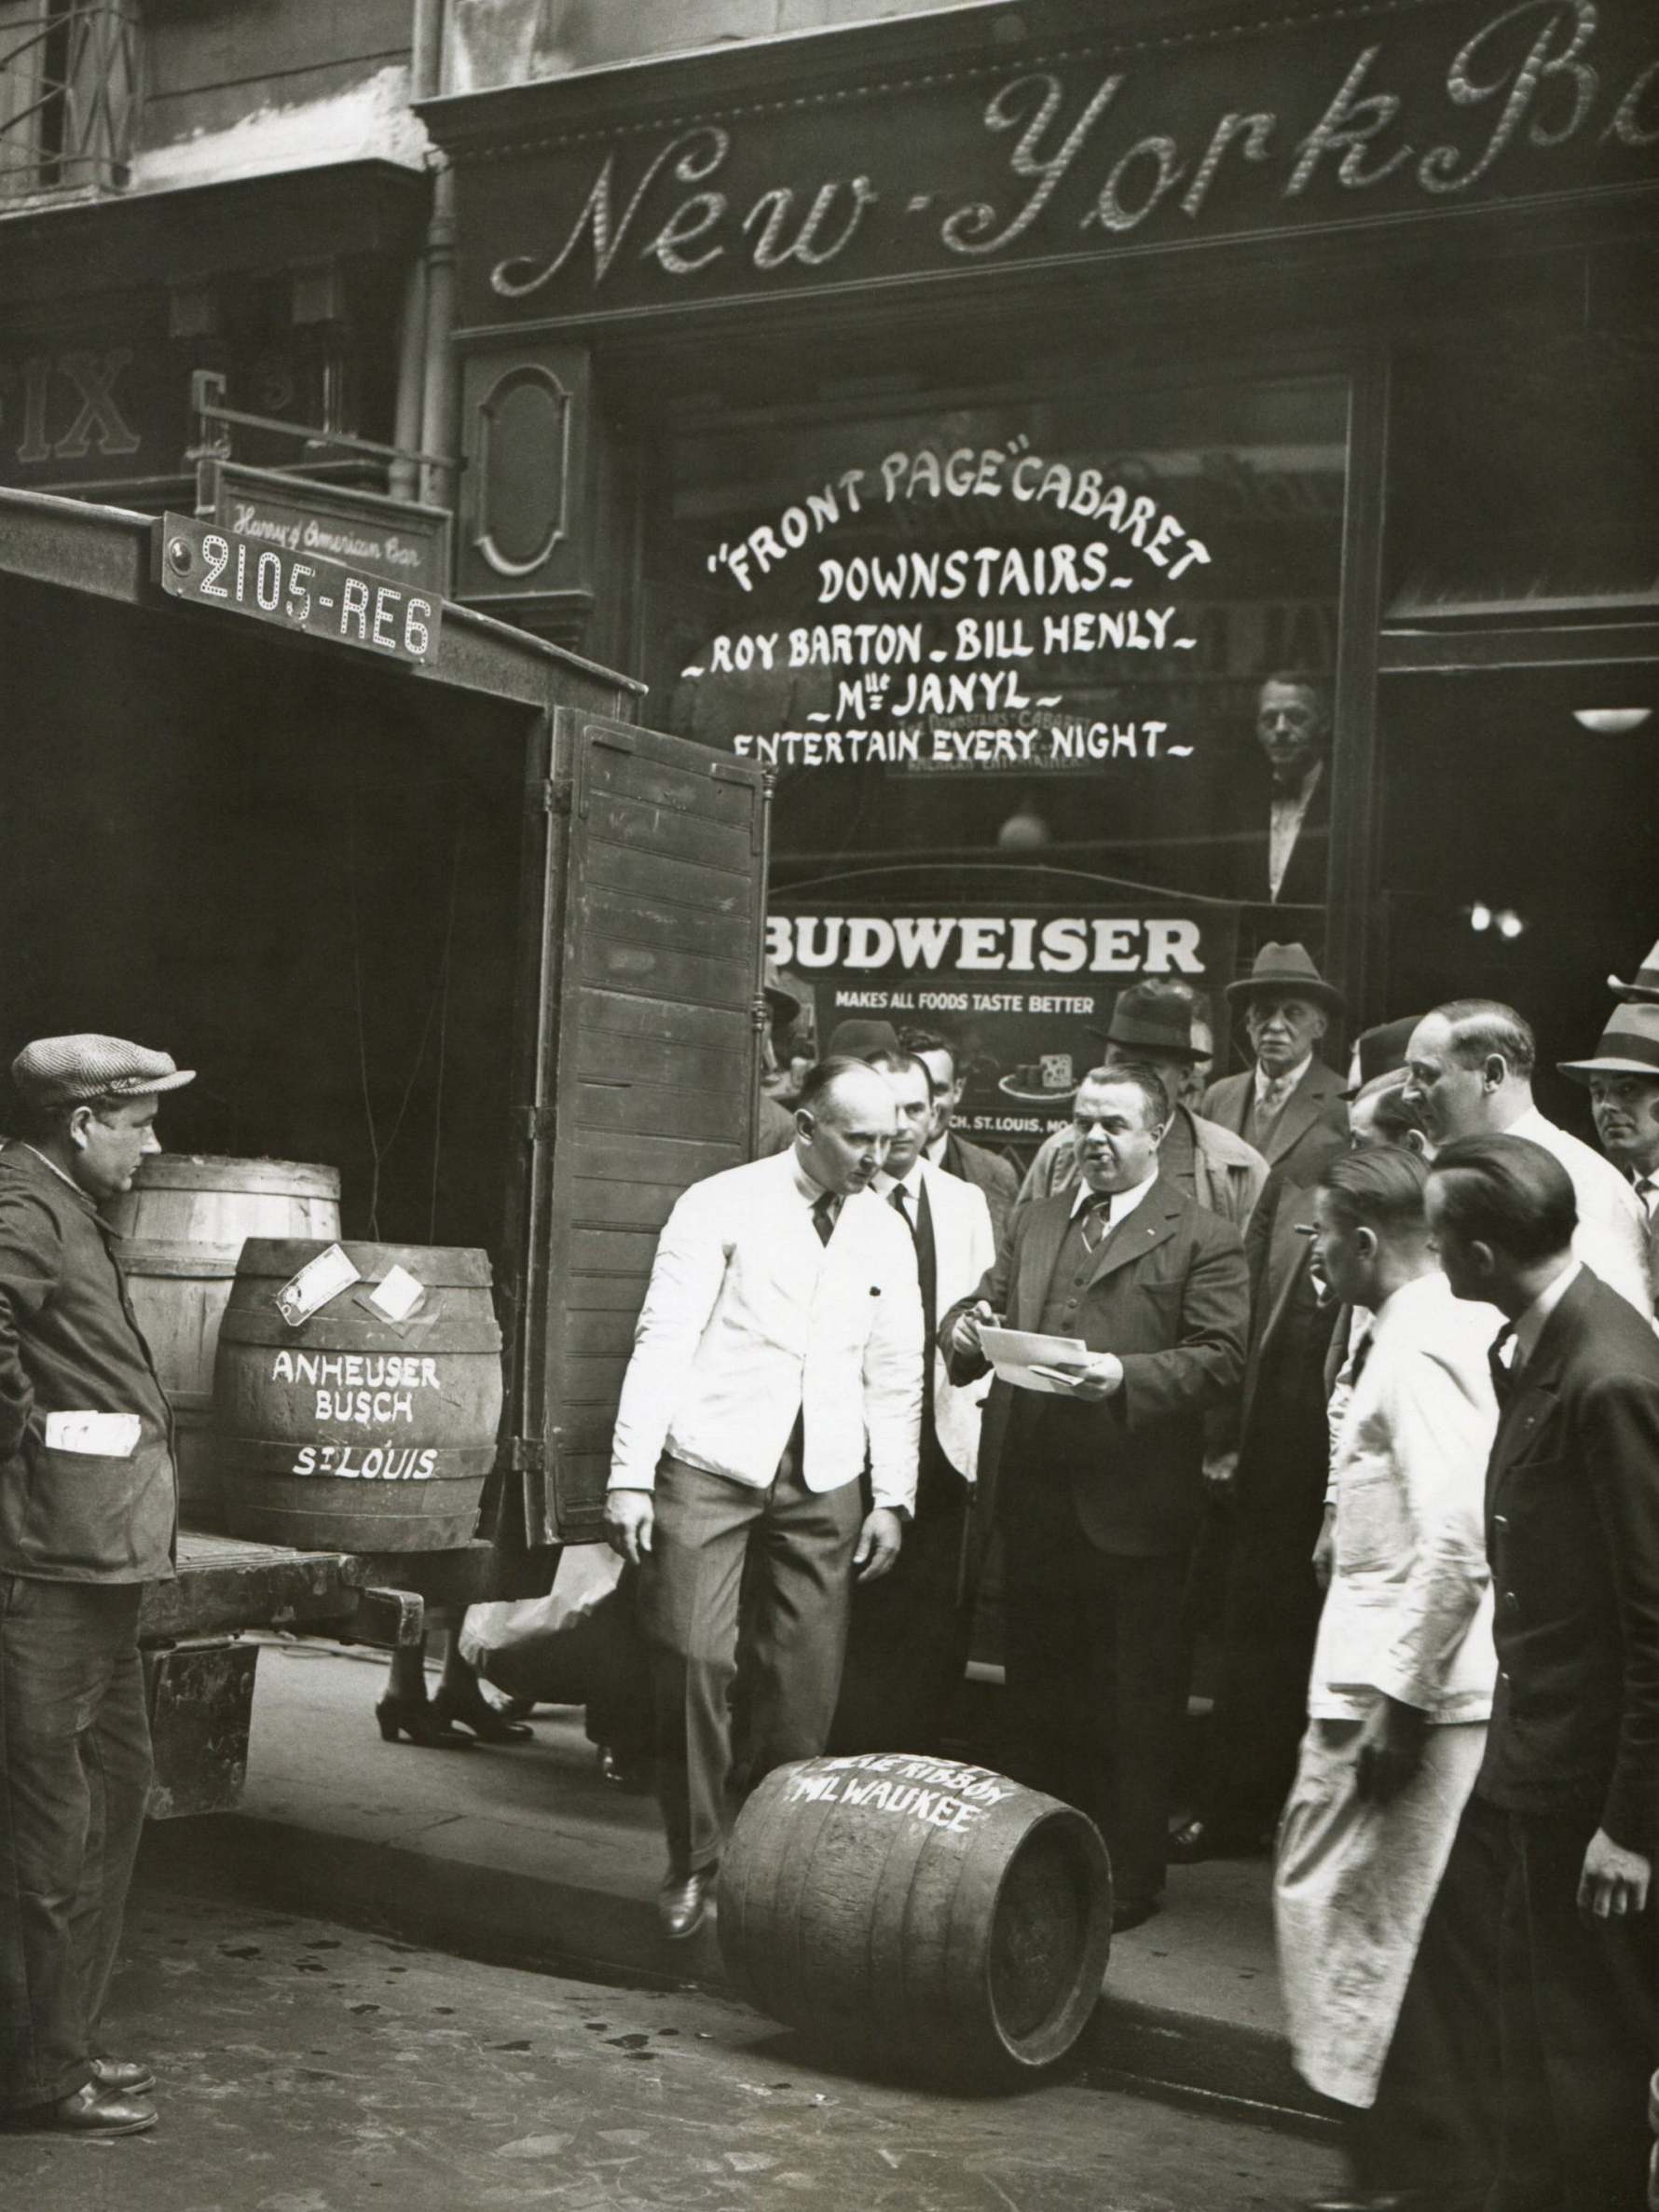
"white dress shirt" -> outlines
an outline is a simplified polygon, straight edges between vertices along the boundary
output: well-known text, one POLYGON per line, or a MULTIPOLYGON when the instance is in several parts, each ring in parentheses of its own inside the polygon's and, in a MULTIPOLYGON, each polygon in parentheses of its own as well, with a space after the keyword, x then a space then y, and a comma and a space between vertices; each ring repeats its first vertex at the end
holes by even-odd
POLYGON ((1323 774, 1324 762, 1316 760, 1305 775, 1298 790, 1284 791, 1275 786, 1270 802, 1268 867, 1270 900, 1277 900, 1309 808, 1323 774))
MULTIPOLYGON (((1126 1189, 1110 1194, 1110 1205, 1104 1211, 1107 1229, 1115 1228, 1143 1202, 1157 1180, 1158 1170, 1156 1164, 1151 1174, 1142 1182, 1126 1189)), ((1085 1180, 1080 1180, 1076 1186, 1071 1208, 1071 1217, 1075 1218, 1097 1196, 1085 1180)))
POLYGON ((1512 1375, 1518 1376, 1534 1353, 1546 1323, 1582 1271, 1582 1264, 1574 1258, 1543 1290, 1504 1333, 1513 1338, 1513 1352, 1508 1363, 1512 1375))
POLYGON ((1573 1183, 1580 1221, 1572 1242, 1572 1254, 1652 1322, 1652 1307, 1648 1279, 1648 1220, 1629 1180, 1604 1157, 1531 1107, 1504 1133, 1531 1141, 1554 1154, 1573 1183))
POLYGON ((913 1507, 921 1405, 922 1314, 913 1246, 900 1218, 870 1189, 843 1199, 828 1245, 819 1240, 811 1209, 819 1193, 792 1148, 695 1183, 679 1197, 662 1232, 621 1395, 612 1444, 611 1486, 651 1490, 664 1450, 705 1471, 758 1488, 771 1485, 798 1415, 804 1421, 803 1481, 820 1493, 858 1478, 869 1453, 875 1504, 913 1507))
POLYGON ((1491 1632, 1492 1597, 1484 1537, 1484 1479, 1498 1416, 1487 1354, 1502 1319, 1492 1307, 1458 1301, 1437 1269, 1397 1289, 1378 1312, 1337 1441, 1333 1573, 1320 1621, 1308 1706, 1313 1719, 1360 1719, 1383 1693, 1420 1709, 1436 1724, 1488 1718, 1497 1668, 1491 1632))

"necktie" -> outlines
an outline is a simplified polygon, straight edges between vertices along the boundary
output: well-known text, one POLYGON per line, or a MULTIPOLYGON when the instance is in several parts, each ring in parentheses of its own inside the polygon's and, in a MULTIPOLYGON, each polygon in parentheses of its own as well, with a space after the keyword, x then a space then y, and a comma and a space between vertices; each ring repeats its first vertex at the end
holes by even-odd
POLYGON ((1504 1348, 1514 1342, 1514 1329, 1506 1327, 1493 1342, 1488 1351, 1488 1366, 1495 1395, 1501 1409, 1507 1404, 1515 1390, 1516 1378, 1515 1369, 1504 1357, 1504 1348))
POLYGON ((1368 1323, 1358 1336, 1357 1340, 1351 1343, 1348 1364, 1350 1389, 1356 1390, 1373 1348, 1374 1339, 1372 1326, 1368 1323))
POLYGON ((839 1206, 839 1199, 835 1193, 824 1190, 814 1202, 811 1209, 814 1226, 821 1243, 827 1246, 832 1235, 839 1206))
POLYGON ((907 1193, 904 1185, 896 1183, 888 1195, 889 1202, 904 1221, 914 1237, 915 1226, 907 1204, 907 1193))
POLYGON ((1110 1231, 1113 1193, 1098 1193, 1086 1202, 1082 1216, 1082 1235, 1085 1248, 1091 1253, 1099 1249, 1110 1231))
POLYGON ((925 1335, 924 1379, 925 1436, 931 1434, 931 1413, 933 1398, 933 1365, 931 1349, 937 1327, 936 1255, 925 1192, 918 1187, 914 1192, 904 1184, 896 1183, 887 1199, 911 1231, 916 1253, 919 1288, 923 1304, 925 1335))
POLYGON ((1636 1193, 1650 1219, 1653 1217, 1655 1210, 1655 1199, 1659 1194, 1659 1178, 1652 1175, 1643 1175, 1638 1179, 1635 1185, 1636 1193))

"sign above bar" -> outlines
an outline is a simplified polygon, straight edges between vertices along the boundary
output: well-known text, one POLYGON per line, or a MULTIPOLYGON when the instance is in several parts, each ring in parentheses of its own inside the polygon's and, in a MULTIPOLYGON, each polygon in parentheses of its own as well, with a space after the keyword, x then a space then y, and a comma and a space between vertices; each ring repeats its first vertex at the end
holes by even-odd
MULTIPOLYGON (((1659 44, 1651 0, 1364 1, 1324 14, 1233 30, 1198 24, 1116 43, 1096 33, 1014 67, 1001 55, 888 82, 829 84, 798 97, 618 128, 530 136, 528 103, 543 91, 569 114, 568 87, 518 91, 511 147, 489 140, 490 94, 432 104, 428 119, 464 167, 459 196, 466 320, 593 318, 910 276, 1363 226, 1485 204, 1541 202, 1659 183, 1659 44)), ((660 71, 639 71, 642 97, 664 86, 660 71)))
POLYGON ((452 517, 449 511, 301 479, 281 473, 210 457, 199 462, 199 513, 210 515, 224 531, 254 547, 272 546, 292 554, 321 555, 437 598, 449 589, 452 517))
POLYGON ((169 513, 158 527, 156 559, 158 579, 168 595, 206 607, 224 609, 285 629, 341 642, 404 664, 429 665, 437 658, 442 602, 437 593, 410 591, 351 565, 275 545, 262 546, 233 536, 214 524, 169 513))

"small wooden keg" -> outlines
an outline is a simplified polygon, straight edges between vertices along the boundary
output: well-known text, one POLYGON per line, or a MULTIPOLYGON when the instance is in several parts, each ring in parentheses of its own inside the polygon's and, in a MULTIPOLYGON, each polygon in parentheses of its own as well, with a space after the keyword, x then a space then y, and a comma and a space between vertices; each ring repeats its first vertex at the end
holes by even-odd
POLYGON ((1111 1877, 1106 1849, 1091 1821, 1073 1808, 987 1770, 919 1755, 872 1753, 802 1762, 775 1770, 751 1795, 737 1820, 720 1873, 718 1928, 726 1966, 757 2006, 845 2060, 963 2086, 1014 2078, 1059 2059, 1080 2035, 1099 1995, 1110 1946, 1111 1877))
POLYGON ((133 1309, 173 1411, 182 1521, 192 1530, 222 1531, 223 1508, 212 1433, 213 1381, 218 1336, 242 1243, 249 1235, 335 1239, 340 1227, 340 1176, 337 1169, 316 1163, 167 1153, 143 1160, 130 1191, 109 1202, 104 1213, 121 1240, 118 1250, 133 1309))
POLYGON ((454 1547, 472 1539, 485 1477, 493 1463, 503 1398, 500 1332, 492 1309, 490 1261, 484 1250, 349 1243, 342 1247, 360 1277, 295 1327, 283 1317, 277 1297, 328 1242, 251 1238, 244 1243, 221 1329, 215 1370, 214 1418, 229 1531, 233 1534, 301 1548, 367 1552, 454 1547), (406 1321, 391 1321, 374 1307, 371 1295, 395 1266, 415 1278, 425 1296, 406 1321))

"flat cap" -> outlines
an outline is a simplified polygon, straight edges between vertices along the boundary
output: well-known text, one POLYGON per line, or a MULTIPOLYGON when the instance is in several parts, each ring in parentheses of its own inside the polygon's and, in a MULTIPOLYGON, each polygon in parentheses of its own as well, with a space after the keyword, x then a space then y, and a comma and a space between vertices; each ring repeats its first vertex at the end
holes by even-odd
POLYGON ((21 1098, 36 1108, 77 1105, 103 1097, 138 1098, 180 1088, 195 1079, 195 1070, 179 1070, 171 1055, 105 1035, 82 1034, 37 1040, 26 1046, 11 1064, 12 1081, 21 1098))

